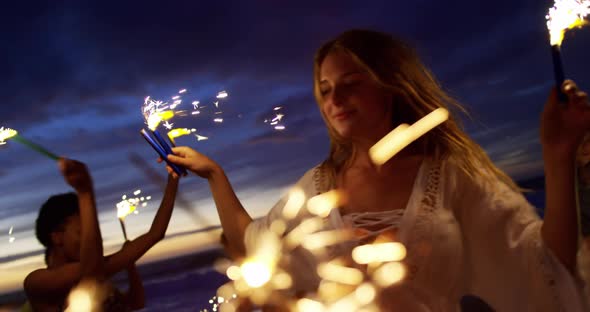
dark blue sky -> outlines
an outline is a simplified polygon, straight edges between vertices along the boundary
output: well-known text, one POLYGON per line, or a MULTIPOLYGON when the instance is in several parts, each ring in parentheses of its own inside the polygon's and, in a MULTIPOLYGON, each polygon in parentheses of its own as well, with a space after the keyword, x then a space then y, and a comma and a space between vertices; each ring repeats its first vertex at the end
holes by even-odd
MULTIPOLYGON (((224 124, 213 124, 203 116, 188 116, 171 121, 206 132, 211 140, 198 142, 188 137, 179 139, 179 143, 191 145, 223 164, 248 209, 258 216, 270 208, 282 189, 326 156, 328 145, 327 135, 312 96, 312 57, 318 45, 349 28, 369 28, 399 35, 412 43, 446 88, 470 110, 475 121, 466 122, 468 131, 489 153, 501 167, 517 178, 541 174, 538 128, 539 115, 553 78, 544 16, 553 1, 526 0, 472 1, 467 0, 445 1, 422 0, 406 1, 250 1, 105 1, 33 2, 5 4, 0 15, 1 65, 2 71, 0 125, 17 129, 22 135, 58 153, 87 163, 94 177, 105 244, 119 244, 122 238, 116 222, 114 206, 121 196, 139 188, 159 201, 165 171, 154 160, 156 155, 137 133, 143 125, 140 107, 147 94, 164 100, 186 87, 185 99, 211 100, 222 89, 231 94, 224 104, 224 124), (275 106, 283 106, 286 130, 278 133, 263 122, 275 106)), ((0 148, 0 260, 39 249, 32 231, 37 209, 50 194, 68 191, 53 162, 13 142, 0 148), (9 243, 8 228, 13 227, 14 243, 9 243)), ((185 207, 175 212, 169 234, 218 223, 206 183, 193 176, 182 181, 181 196, 185 207)), ((567 75, 585 86, 590 84, 589 67, 585 57, 590 46, 590 30, 580 29, 567 35, 562 52, 567 75)), ((145 232, 157 205, 152 203, 144 213, 127 219, 131 233, 145 232)))

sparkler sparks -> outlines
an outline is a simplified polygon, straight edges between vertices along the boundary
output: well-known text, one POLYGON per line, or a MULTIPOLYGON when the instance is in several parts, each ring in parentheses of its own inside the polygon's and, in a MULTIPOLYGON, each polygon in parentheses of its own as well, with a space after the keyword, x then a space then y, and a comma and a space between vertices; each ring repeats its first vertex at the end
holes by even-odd
POLYGON ((302 190, 297 188, 290 191, 282 216, 270 224, 270 230, 262 232, 255 241, 248 241, 246 260, 240 265, 230 265, 222 270, 232 281, 222 287, 224 293, 234 292, 240 298, 246 298, 259 305, 270 304, 279 304, 291 311, 359 311, 363 309, 370 311, 379 311, 374 301, 377 295, 383 288, 388 287, 403 279, 405 275, 405 267, 400 263, 405 257, 405 247, 399 242, 384 242, 359 246, 352 250, 354 261, 359 264, 370 264, 370 269, 363 269, 356 264, 345 254, 332 258, 326 247, 354 241, 358 239, 350 229, 335 229, 325 228, 326 224, 324 220, 331 210, 346 203, 346 195, 342 191, 336 190, 313 197, 307 201, 302 190), (293 277, 281 266, 282 262, 298 261, 290 256, 294 248, 302 248, 314 255, 319 262, 317 266, 317 274, 321 279, 317 292, 308 292, 308 296, 303 298, 291 298, 280 291, 293 287, 293 277), (315 216, 306 218, 283 236, 287 222, 294 219, 302 209, 315 216))
POLYGON ((275 130, 280 131, 285 130, 285 125, 281 124, 281 122, 285 116, 285 114, 280 112, 282 108, 281 106, 278 106, 273 108, 274 116, 264 119, 264 123, 268 124, 274 128, 275 130))
POLYGON ((586 24, 585 18, 590 12, 590 1, 586 0, 556 0, 554 7, 550 8, 546 17, 547 21, 547 27, 549 31, 551 45, 560 46, 564 38, 564 35, 567 30, 582 26, 586 24))
POLYGON ((171 97, 172 103, 152 99, 150 96, 147 96, 142 107, 142 112, 147 125, 150 130, 155 131, 160 124, 168 130, 168 136, 174 144, 174 139, 192 133, 198 141, 208 140, 209 137, 196 132, 195 128, 190 130, 183 128, 173 129, 174 124, 171 120, 173 118, 191 115, 215 115, 212 119, 213 123, 224 123, 223 112, 219 109, 223 101, 230 96, 227 91, 221 91, 216 94, 215 99, 212 103, 215 108, 215 111, 210 111, 206 106, 200 105, 201 101, 197 100, 189 101, 192 105, 193 110, 189 112, 184 110, 175 110, 177 106, 182 104, 182 97, 188 92, 187 89, 180 89, 178 94, 171 97))

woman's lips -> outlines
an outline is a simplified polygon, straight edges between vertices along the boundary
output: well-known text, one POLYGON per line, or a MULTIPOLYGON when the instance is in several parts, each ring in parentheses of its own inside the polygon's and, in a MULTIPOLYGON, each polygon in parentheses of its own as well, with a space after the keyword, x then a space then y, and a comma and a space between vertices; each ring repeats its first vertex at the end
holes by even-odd
POLYGON ((348 119, 353 113, 353 111, 346 111, 344 112, 343 112, 333 115, 333 118, 337 120, 341 120, 348 119))

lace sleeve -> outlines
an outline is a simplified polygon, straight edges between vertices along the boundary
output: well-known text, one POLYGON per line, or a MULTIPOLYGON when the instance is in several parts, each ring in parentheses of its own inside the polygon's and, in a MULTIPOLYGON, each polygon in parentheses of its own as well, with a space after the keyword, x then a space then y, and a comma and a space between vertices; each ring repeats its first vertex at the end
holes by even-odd
POLYGON ((449 166, 448 171, 451 179, 445 192, 452 200, 451 204, 461 227, 468 273, 467 282, 469 292, 482 298, 499 311, 585 311, 579 285, 543 243, 540 232, 542 222, 536 213, 534 207, 525 199, 523 195, 497 180, 482 177, 480 181, 467 176, 455 167, 449 166))

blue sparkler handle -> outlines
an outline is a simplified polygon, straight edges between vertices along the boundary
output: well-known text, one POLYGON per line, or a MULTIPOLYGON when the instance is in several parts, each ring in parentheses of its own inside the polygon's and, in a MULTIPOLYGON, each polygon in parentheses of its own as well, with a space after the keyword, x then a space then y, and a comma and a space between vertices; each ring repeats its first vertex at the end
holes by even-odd
POLYGON ((183 175, 183 171, 175 164, 168 161, 166 152, 165 151, 148 133, 145 129, 141 129, 140 133, 144 138, 152 147, 164 161, 166 161, 169 166, 179 175, 183 175))
MULTIPOLYGON (((170 154, 174 154, 171 148, 168 144, 166 140, 161 135, 157 130, 152 130, 152 132, 154 135, 160 146, 163 148, 167 155, 170 154)), ((182 172, 183 175, 187 174, 187 172, 185 168, 181 166, 178 166, 178 167, 182 172)))

